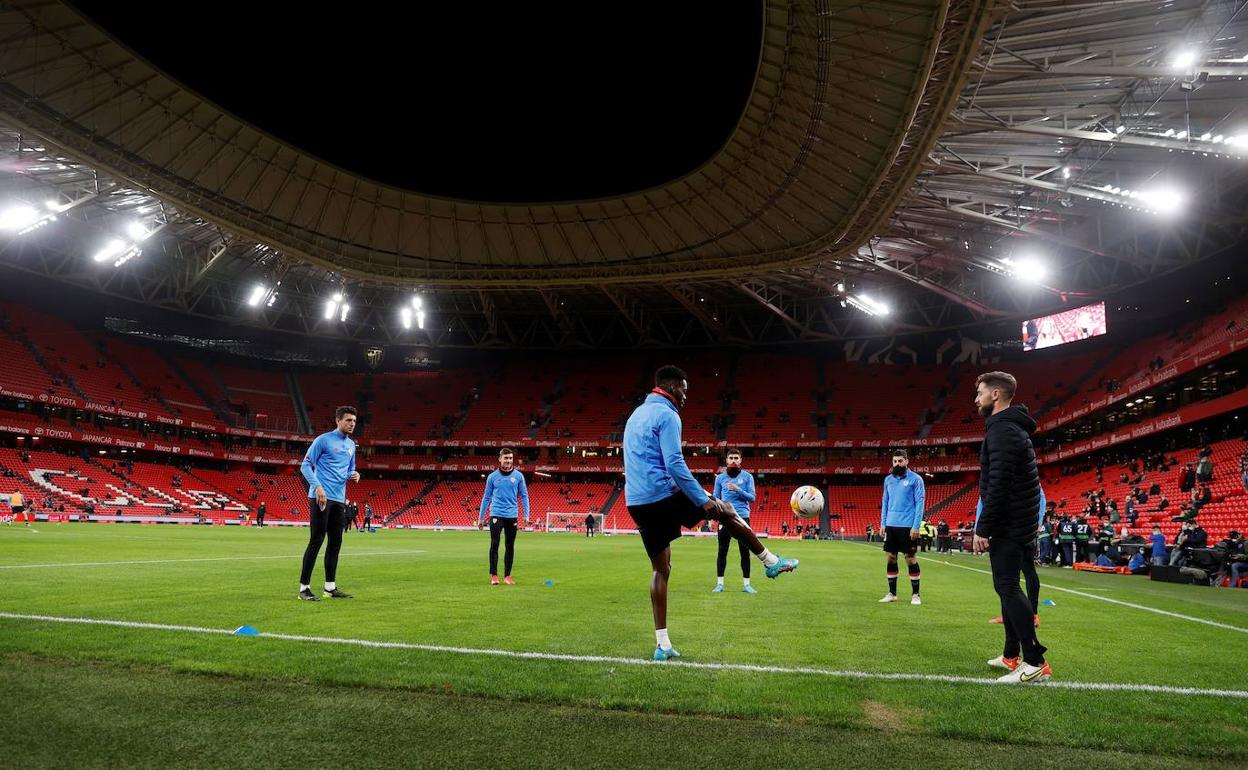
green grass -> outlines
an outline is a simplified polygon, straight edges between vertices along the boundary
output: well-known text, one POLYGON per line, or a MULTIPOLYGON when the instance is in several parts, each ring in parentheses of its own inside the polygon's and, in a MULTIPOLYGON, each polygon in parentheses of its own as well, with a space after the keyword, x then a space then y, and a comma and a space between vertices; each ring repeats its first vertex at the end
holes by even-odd
MULTIPOLYGON (((19 713, 40 714, 37 728, 4 731, 0 751, 19 766, 195 763, 217 765, 250 757, 265 764, 302 765, 309 751, 384 765, 452 761, 479 764, 509 743, 514 765, 708 765, 782 752, 794 763, 816 763, 832 748, 841 761, 863 766, 901 755, 934 764, 1041 765, 1086 761, 1148 767, 1179 756, 1217 762, 1248 759, 1248 699, 889 681, 514 658, 0 619, 1 691, 19 713)), ((40 524, 38 534, 0 526, 0 611, 229 628, 249 623, 264 632, 644 659, 653 649, 644 553, 636 537, 521 536, 513 588, 485 584, 485 534, 413 532, 348 533, 338 579, 357 599, 313 604, 295 601, 298 563, 306 531, 40 524), (201 561, 105 566, 4 568, 25 564, 180 559, 201 561)), ((874 548, 844 543, 783 543, 778 550, 803 559, 799 572, 769 582, 756 571, 757 596, 742 595, 735 565, 730 563, 727 593, 713 595, 714 542, 687 539, 675 545, 669 627, 686 660, 989 677, 983 661, 1000 651, 1001 628, 986 621, 999 611, 987 576, 939 562, 986 568, 984 560, 958 555, 923 562, 925 606, 876 604, 884 590, 883 555, 874 548)), ((1057 676, 1064 681, 1137 683, 1244 690, 1248 634, 1048 590, 1041 631, 1057 676)), ((1144 579, 1041 570, 1045 583, 1248 628, 1248 593, 1152 583, 1144 579)))

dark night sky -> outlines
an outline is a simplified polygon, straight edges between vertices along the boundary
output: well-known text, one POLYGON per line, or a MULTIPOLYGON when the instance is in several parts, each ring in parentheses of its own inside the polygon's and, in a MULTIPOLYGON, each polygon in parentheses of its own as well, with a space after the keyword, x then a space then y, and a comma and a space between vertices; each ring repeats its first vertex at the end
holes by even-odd
POLYGON ((385 6, 216 2, 178 4, 84 0, 76 5, 139 54, 201 94, 274 135, 332 163, 389 184, 431 194, 489 201, 545 201, 600 197, 644 189, 683 175, 711 157, 731 132, 744 107, 757 66, 762 22, 761 2, 524 3, 492 7, 471 3, 413 3, 401 12, 385 6))

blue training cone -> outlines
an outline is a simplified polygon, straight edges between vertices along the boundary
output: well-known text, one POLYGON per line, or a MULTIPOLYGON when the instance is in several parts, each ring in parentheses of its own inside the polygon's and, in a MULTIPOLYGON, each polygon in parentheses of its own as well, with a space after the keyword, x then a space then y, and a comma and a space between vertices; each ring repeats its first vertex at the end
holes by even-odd
POLYGON ((554 581, 549 579, 544 581, 543 585, 548 587, 553 586, 555 585, 554 581))
POLYGON ((231 632, 233 635, 244 636, 258 636, 262 633, 251 625, 243 625, 231 632))
POLYGON ((1048 606, 1056 606, 1056 603, 1050 599, 1045 600, 1041 601, 1041 605, 1048 606))

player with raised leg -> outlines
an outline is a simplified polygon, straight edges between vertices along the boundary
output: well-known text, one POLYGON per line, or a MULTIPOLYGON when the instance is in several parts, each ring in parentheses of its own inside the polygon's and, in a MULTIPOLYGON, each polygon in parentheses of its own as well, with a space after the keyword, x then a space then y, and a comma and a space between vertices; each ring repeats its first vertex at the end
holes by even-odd
POLYGON ((681 527, 694 527, 705 519, 713 520, 728 528, 732 536, 745 541, 750 551, 762 561, 769 579, 797 568, 798 560, 779 557, 765 548, 755 534, 726 501, 711 498, 694 478, 683 457, 679 411, 685 403, 689 385, 684 371, 671 365, 661 367, 655 374, 655 387, 629 418, 624 430, 625 502, 630 515, 637 526, 653 569, 650 591, 656 638, 654 660, 663 661, 679 657, 669 638, 667 623, 667 598, 671 567, 670 543, 681 537, 681 527))

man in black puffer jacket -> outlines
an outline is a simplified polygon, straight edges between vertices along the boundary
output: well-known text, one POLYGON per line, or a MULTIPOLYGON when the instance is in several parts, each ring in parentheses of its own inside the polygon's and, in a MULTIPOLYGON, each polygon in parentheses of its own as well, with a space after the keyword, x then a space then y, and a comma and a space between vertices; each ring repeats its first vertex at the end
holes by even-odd
POLYGON ((975 405, 986 418, 985 433, 980 456, 981 472, 980 489, 983 511, 977 523, 973 542, 976 554, 988 550, 995 589, 1000 599, 1005 633, 1005 647, 1002 655, 988 664, 1010 670, 1000 681, 1019 683, 1041 682, 1051 677, 1051 671, 1044 658, 1046 648, 1039 643, 1033 623, 1035 610, 1018 583, 1025 560, 1034 560, 1037 536, 1037 512, 1040 506, 1041 492, 1035 453, 1030 437, 1037 427, 1024 406, 1011 406, 1017 385, 1015 378, 1006 372, 990 372, 977 377, 975 405))

